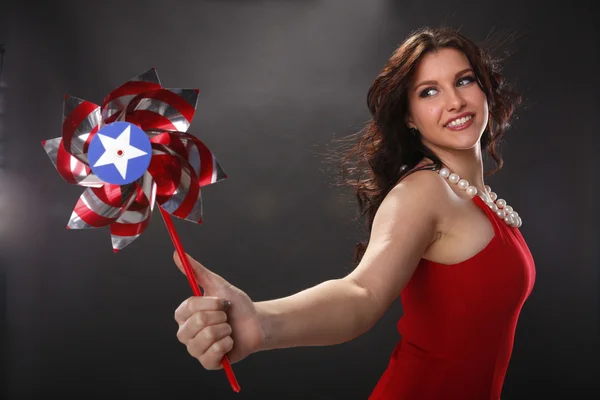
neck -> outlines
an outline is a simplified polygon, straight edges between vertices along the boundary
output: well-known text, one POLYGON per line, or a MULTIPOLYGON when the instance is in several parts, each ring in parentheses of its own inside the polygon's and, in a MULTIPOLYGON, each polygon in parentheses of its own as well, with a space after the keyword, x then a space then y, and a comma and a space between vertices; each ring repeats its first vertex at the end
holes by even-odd
POLYGON ((464 150, 447 149, 437 148, 433 150, 440 159, 445 167, 457 174, 463 179, 467 180, 471 186, 475 186, 480 193, 485 193, 483 174, 483 162, 479 144, 472 149, 464 150))

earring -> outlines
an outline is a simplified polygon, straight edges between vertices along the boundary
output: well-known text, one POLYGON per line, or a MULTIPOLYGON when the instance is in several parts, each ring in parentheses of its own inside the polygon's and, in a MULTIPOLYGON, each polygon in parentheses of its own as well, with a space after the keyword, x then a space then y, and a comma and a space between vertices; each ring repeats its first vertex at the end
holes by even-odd
POLYGON ((417 128, 411 127, 413 128, 409 128, 409 132, 410 131, 412 135, 416 137, 420 133, 417 128))

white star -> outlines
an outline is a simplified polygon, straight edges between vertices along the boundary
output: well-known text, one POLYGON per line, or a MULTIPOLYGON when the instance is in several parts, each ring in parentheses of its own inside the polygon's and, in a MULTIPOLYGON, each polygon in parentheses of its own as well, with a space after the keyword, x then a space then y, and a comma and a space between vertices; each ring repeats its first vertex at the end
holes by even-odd
POLYGON ((105 150, 105 151, 93 166, 95 167, 112 164, 116 167, 123 179, 126 179, 128 160, 142 156, 148 153, 130 145, 130 126, 127 126, 123 132, 115 139, 111 137, 98 133, 99 138, 105 150))

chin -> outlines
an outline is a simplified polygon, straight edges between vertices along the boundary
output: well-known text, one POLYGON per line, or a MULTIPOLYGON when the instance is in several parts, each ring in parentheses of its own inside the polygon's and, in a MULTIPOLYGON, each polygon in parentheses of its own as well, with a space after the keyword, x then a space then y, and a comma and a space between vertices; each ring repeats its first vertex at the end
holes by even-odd
POLYGON ((475 127, 470 127, 473 129, 468 129, 462 132, 451 132, 456 135, 452 138, 451 143, 453 144, 452 148, 453 147, 464 149, 468 149, 474 146, 479 144, 482 135, 481 131, 476 129, 475 127))
POLYGON ((467 138, 463 138, 455 140, 450 141, 445 143, 444 147, 454 150, 468 150, 473 148, 479 145, 480 141, 478 137, 471 137, 467 138))
POLYGON ((431 138, 433 140, 428 140, 424 138, 424 144, 429 147, 433 146, 434 147, 452 150, 467 150, 479 145, 480 141, 482 135, 477 133, 479 132, 475 127, 471 127, 463 131, 458 131, 452 132, 445 129, 442 130, 437 137, 431 138))

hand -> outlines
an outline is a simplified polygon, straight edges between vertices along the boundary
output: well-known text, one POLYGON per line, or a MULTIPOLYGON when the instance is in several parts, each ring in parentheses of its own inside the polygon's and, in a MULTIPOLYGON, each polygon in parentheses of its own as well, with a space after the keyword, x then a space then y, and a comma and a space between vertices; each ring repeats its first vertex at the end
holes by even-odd
MULTIPOLYGON (((221 360, 226 354, 231 364, 243 359, 259 349, 264 340, 264 334, 255 305, 248 295, 202 265, 188 255, 189 260, 197 281, 204 290, 204 296, 193 296, 185 300, 175 311, 175 319, 179 326, 177 334, 179 341, 186 345, 188 352, 194 357, 199 360, 203 367, 209 370, 222 369, 221 360)), ((178 268, 185 274, 183 265, 176 252, 173 258, 178 268)))

